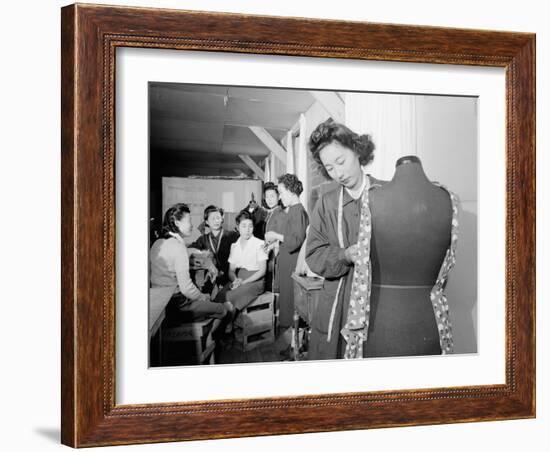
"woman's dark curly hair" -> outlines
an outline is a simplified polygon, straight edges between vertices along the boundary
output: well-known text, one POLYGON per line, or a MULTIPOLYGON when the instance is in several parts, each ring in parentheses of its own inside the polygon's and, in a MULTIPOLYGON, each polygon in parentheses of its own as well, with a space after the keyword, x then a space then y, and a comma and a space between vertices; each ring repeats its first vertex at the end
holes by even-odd
POLYGON ((237 216, 235 220, 237 226, 244 220, 251 220, 253 225, 254 225, 254 219, 251 213, 247 210, 242 210, 237 216))
POLYGON ((205 208, 203 217, 205 222, 207 221, 210 214, 214 212, 218 212, 223 218, 224 214, 224 210, 220 207, 218 207, 214 205, 210 205, 205 208))
POLYGON ((291 192, 299 196, 303 190, 303 186, 301 181, 293 174, 288 173, 283 175, 278 178, 278 183, 284 185, 285 188, 291 192))
POLYGON ((267 191, 272 190, 276 192, 278 196, 278 193, 279 195, 277 185, 272 182, 266 182, 263 188, 264 196, 267 191))
POLYGON ((187 204, 181 203, 177 203, 171 207, 167 210, 164 216, 163 225, 161 233, 161 238, 170 238, 172 233, 179 233, 179 229, 175 223, 177 221, 181 221, 185 214, 190 214, 190 210, 187 204))
POLYGON ((331 118, 318 125, 312 133, 309 140, 308 145, 314 160, 318 165, 318 169, 325 178, 330 179, 329 175, 322 163, 320 156, 320 151, 326 146, 334 142, 338 142, 341 145, 351 150, 358 155, 360 164, 364 166, 371 162, 374 157, 373 155, 375 147, 370 135, 366 134, 360 135, 354 132, 344 125, 336 122, 331 118))

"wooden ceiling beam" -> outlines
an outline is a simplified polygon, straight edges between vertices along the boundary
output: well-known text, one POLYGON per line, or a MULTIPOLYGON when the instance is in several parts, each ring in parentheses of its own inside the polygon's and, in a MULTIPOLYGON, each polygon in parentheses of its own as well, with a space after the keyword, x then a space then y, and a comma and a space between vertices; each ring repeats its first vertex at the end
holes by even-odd
POLYGON ((336 122, 343 123, 345 122, 345 105, 341 98, 334 92, 328 91, 310 91, 311 95, 320 103, 327 112, 336 122))
POLYGON ((250 126, 250 130, 256 135, 269 150, 272 153, 282 162, 286 164, 287 157, 285 149, 275 140, 267 130, 261 127, 255 126, 250 126))
POLYGON ((248 167, 262 180, 265 178, 265 174, 263 170, 258 166, 250 156, 241 154, 239 156, 248 167))

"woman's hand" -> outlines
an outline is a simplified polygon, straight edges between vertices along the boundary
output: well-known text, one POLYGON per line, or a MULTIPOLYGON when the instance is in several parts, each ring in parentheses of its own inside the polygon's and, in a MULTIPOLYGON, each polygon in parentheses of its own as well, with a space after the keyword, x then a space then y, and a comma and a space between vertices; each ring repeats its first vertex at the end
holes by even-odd
POLYGON ((267 243, 270 244, 278 240, 280 240, 280 234, 277 233, 273 231, 267 231, 265 234, 264 238, 267 243))
POLYGON ((231 289, 235 289, 242 285, 242 283, 243 283, 241 278, 236 278, 232 283, 231 285, 231 289))
POLYGON ((355 244, 346 249, 345 252, 345 256, 347 260, 351 263, 355 264, 359 256, 358 251, 358 246, 359 245, 355 244))
POLYGON ((190 256, 189 254, 189 265, 191 269, 196 269, 198 266, 196 260, 195 255, 191 254, 190 256))
POLYGON ((217 268, 211 260, 210 262, 207 269, 207 276, 209 276, 213 282, 214 281, 215 281, 219 274, 219 272, 217 268))
POLYGON ((267 254, 269 254, 270 251, 276 248, 277 244, 276 240, 275 242, 269 243, 265 242, 263 246, 262 245, 263 251, 267 254))
POLYGON ((199 297, 199 301, 204 302, 211 302, 210 295, 205 293, 201 293, 201 296, 199 297))

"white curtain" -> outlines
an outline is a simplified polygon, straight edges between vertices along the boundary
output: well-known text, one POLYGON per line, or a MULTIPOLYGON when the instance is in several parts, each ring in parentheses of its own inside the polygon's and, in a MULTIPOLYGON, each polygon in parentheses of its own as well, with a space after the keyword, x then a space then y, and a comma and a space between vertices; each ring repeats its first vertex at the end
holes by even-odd
POLYGON ((355 132, 361 134, 367 133, 371 136, 376 146, 373 161, 366 169, 367 172, 382 180, 389 180, 393 177, 396 159, 405 155, 417 155, 416 101, 414 96, 362 93, 345 93, 346 125, 355 132))

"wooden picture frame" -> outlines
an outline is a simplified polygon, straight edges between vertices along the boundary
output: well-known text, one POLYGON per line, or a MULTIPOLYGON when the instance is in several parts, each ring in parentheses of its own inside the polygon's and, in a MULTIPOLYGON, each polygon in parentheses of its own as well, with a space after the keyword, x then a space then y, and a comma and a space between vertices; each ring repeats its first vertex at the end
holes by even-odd
POLYGON ((76 447, 189 440, 493 420, 530 418, 535 416, 535 38, 534 34, 288 18, 75 4, 62 8, 62 431, 62 443, 76 447), (115 52, 118 47, 134 47, 281 55, 501 67, 506 69, 506 384, 253 399, 132 405, 115 404, 115 106, 115 52))

